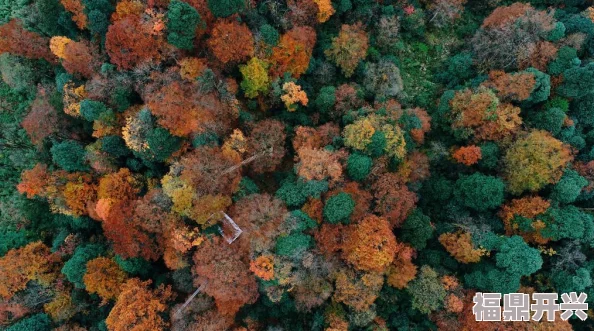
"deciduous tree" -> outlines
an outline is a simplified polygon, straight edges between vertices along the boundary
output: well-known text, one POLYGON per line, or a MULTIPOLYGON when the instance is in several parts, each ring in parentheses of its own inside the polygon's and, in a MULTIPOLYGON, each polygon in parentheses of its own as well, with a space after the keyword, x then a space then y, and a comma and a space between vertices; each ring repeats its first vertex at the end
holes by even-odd
POLYGON ((149 24, 140 22, 140 19, 136 16, 128 16, 120 20, 113 22, 109 27, 106 36, 105 46, 112 63, 116 64, 120 69, 129 70, 144 62, 157 61, 160 59, 160 50, 163 42, 161 36, 153 34, 153 27, 149 24))
POLYGON ((335 13, 335 9, 334 9, 330 0, 314 0, 318 7, 318 11, 317 16, 318 22, 323 23, 329 20, 331 16, 335 13))
POLYGON ((35 281, 47 287, 57 276, 55 268, 56 266, 54 258, 51 255, 50 248, 39 241, 33 242, 23 247, 10 250, 7 254, 0 258, 0 296, 6 300, 10 299, 16 292, 24 289, 29 281, 35 281))
POLYGON ((268 71, 269 63, 254 57, 245 65, 239 67, 243 77, 243 81, 241 82, 241 86, 245 94, 248 98, 254 98, 261 94, 265 95, 268 91, 270 83, 270 79, 268 75, 268 71))
POLYGON ((57 133, 60 129, 60 123, 56 109, 50 103, 50 98, 51 90, 47 90, 40 88, 35 99, 32 104, 29 113, 24 118, 21 124, 29 136, 32 143, 39 146, 45 138, 57 133))
POLYGON ((358 270, 370 272, 383 272, 393 262, 397 247, 396 239, 387 220, 373 215, 369 215, 358 223, 351 225, 348 236, 343 247, 343 258, 354 267, 358 270))
POLYGON ((368 37, 361 24, 358 23, 353 25, 343 25, 338 36, 333 38, 331 47, 325 51, 325 55, 338 66, 341 68, 346 77, 350 77, 361 60, 365 58, 367 54, 368 42, 368 37))
POLYGON ((254 277, 249 271, 249 263, 229 245, 220 238, 205 241, 197 250, 194 256, 194 265, 192 269, 196 277, 196 284, 200 284, 202 278, 206 283, 205 292, 214 297, 218 309, 221 314, 233 316, 243 305, 255 302, 258 297, 257 283, 254 277))
POLYGON ((156 90, 147 90, 146 102, 150 112, 156 116, 159 124, 170 131, 173 135, 182 137, 187 136, 193 133, 202 133, 214 129, 218 133, 218 131, 225 128, 227 123, 233 120, 234 116, 228 104, 224 104, 213 94, 201 94, 196 84, 175 81, 164 85, 158 84, 152 88, 156 90), (224 120, 216 116, 224 116, 228 116, 224 120))
POLYGON ((95 293, 99 295, 105 304, 109 300, 116 298, 120 293, 121 288, 126 279, 126 273, 120 269, 116 262, 111 259, 103 257, 99 257, 87 262, 86 267, 86 272, 83 279, 86 289, 89 293, 95 293))
POLYGON ((214 25, 208 44, 212 52, 217 59, 224 64, 243 62, 254 55, 253 36, 250 29, 245 24, 241 24, 234 20, 229 21, 221 20, 214 25))
POLYGON ((285 129, 285 125, 280 121, 272 119, 268 119, 257 122, 253 127, 249 135, 248 146, 248 155, 266 155, 264 157, 257 159, 249 165, 255 173, 261 173, 274 171, 281 163, 285 153, 285 140, 286 136, 285 129))
POLYGON ((79 74, 86 78, 90 78, 97 70, 99 66, 97 52, 87 41, 80 41, 78 42, 65 37, 57 36, 51 39, 49 46, 53 54, 60 59, 63 67, 71 74, 79 74))
POLYGON ((447 294, 440 281, 436 272, 428 266, 426 265, 421 268, 418 277, 409 284, 407 291, 412 297, 412 307, 417 309, 422 312, 429 313, 438 309, 443 305, 446 294, 447 294))
POLYGON ((289 73, 295 78, 299 78, 308 69, 311 57, 316 40, 316 35, 315 30, 308 26, 296 27, 288 31, 282 35, 277 46, 273 48, 272 55, 270 59, 271 63, 270 71, 272 77, 280 77, 285 73, 289 73))
POLYGON ((88 18, 85 12, 85 6, 82 0, 61 0, 61 2, 64 7, 68 12, 72 13, 72 19, 75 23, 79 29, 83 30, 82 29, 86 28, 88 22, 88 18))
POLYGON ((489 80, 484 85, 497 91, 497 95, 501 100, 522 101, 526 100, 530 95, 536 84, 536 80, 533 74, 526 72, 522 72, 510 74, 500 70, 494 70, 489 73, 489 80))
POLYGON ((543 186, 557 182, 561 177, 565 167, 573 158, 569 147, 553 137, 545 131, 535 130, 520 138, 513 143, 507 151, 504 157, 504 162, 505 166, 504 171, 508 184, 508 188, 511 193, 518 195, 526 191, 534 192, 540 190, 543 186))
POLYGON ((106 320, 107 328, 111 331, 138 330, 147 330, 154 331, 167 329, 169 323, 160 315, 168 310, 167 302, 173 298, 174 296, 170 287, 161 286, 155 290, 149 288, 151 281, 149 280, 144 282, 137 278, 132 278, 121 286, 121 291, 112 310, 106 320))
POLYGON ((254 256, 272 249, 275 239, 281 232, 281 225, 287 215, 287 209, 281 201, 267 194, 251 194, 236 202, 229 210, 229 214, 241 229, 243 233, 238 240, 239 245, 243 251, 249 252, 250 256, 254 256))
POLYGON ((478 140, 498 140, 516 131, 522 122, 519 108, 508 104, 502 104, 494 93, 490 90, 484 88, 480 88, 475 92, 468 89, 457 92, 454 97, 450 102, 451 111, 450 116, 451 123, 454 130, 461 130, 459 134, 465 138, 472 136, 478 140))
POLYGON ((41 163, 37 163, 35 167, 29 170, 25 170, 21 175, 21 182, 17 186, 18 191, 22 194, 25 194, 28 198, 32 198, 36 196, 41 197, 44 193, 49 181, 49 174, 47 168, 47 166, 41 163))
POLYGON ((530 56, 530 51, 547 33, 555 28, 555 21, 552 13, 534 9, 531 5, 517 2, 511 5, 498 7, 484 20, 482 26, 476 33, 472 41, 473 50, 480 65, 485 68, 498 69, 506 69, 515 68, 530 56))
POLYGON ((447 252, 451 255, 458 261, 465 264, 470 263, 475 263, 480 261, 481 257, 487 253, 485 249, 476 248, 471 238, 470 233, 464 232, 456 232, 454 233, 445 233, 439 236, 439 242, 443 245, 447 252))
POLYGON ((51 53, 49 49, 49 39, 45 38, 34 32, 26 30, 22 25, 20 21, 14 19, 0 26, 0 54, 5 52, 26 57, 32 59, 44 59, 51 63, 55 63, 55 58, 51 53))
POLYGON ((303 106, 307 106, 308 102, 308 98, 306 93, 302 90, 300 86, 292 82, 288 82, 283 85, 283 90, 284 94, 281 97, 281 99, 284 103, 288 111, 295 111, 297 108, 297 103, 299 103, 303 106))
POLYGON ((377 298, 384 282, 383 275, 376 273, 366 273, 356 274, 353 270, 343 269, 337 272, 335 284, 335 290, 332 298, 338 302, 341 302, 358 312, 367 311, 377 298))
POLYGON ((468 0, 434 0, 429 3, 428 9, 430 12, 431 17, 429 21, 436 25, 440 27, 452 23, 459 18, 464 10, 464 6, 468 0))
POLYGON ((147 260, 156 260, 162 255, 162 247, 158 241, 160 238, 142 228, 141 224, 135 222, 132 202, 123 200, 125 201, 116 201, 113 205, 109 207, 109 213, 101 223, 103 228, 105 237, 110 240, 116 253, 124 258, 130 258, 141 257, 147 260))
POLYGON ((308 180, 324 180, 328 179, 332 181, 339 181, 342 177, 342 166, 340 163, 340 155, 337 153, 333 153, 323 149, 302 148, 298 150, 299 165, 298 163, 297 173, 302 177, 308 180))
POLYGON ((387 219, 393 227, 399 227, 413 209, 418 199, 415 193, 410 191, 407 186, 402 183, 402 179, 394 174, 388 173, 383 175, 372 185, 372 189, 376 204, 375 211, 387 219))
POLYGON ((398 289, 403 289, 414 279, 417 274, 417 266, 413 264, 411 260, 414 254, 414 249, 407 245, 403 244, 399 244, 398 249, 393 262, 388 269, 387 284, 398 289))

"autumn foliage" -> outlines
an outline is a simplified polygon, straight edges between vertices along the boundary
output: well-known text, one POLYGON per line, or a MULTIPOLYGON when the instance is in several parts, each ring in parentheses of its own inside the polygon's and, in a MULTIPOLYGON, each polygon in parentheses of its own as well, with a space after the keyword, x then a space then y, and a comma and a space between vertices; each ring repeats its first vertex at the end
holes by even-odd
POLYGON ((455 233, 444 233, 439 237, 439 241, 452 256, 461 263, 474 263, 479 262, 482 256, 486 254, 485 249, 475 248, 470 234, 466 232, 459 232, 455 233))
POLYGON ((168 309, 167 302, 174 297, 170 287, 161 286, 155 290, 149 288, 151 281, 142 281, 137 278, 132 278, 122 285, 120 293, 113 308, 106 320, 107 327, 111 330, 117 331, 122 330, 161 330, 169 326, 168 322, 163 319, 161 315, 168 309))
POLYGON ((343 258, 357 269, 364 271, 369 271, 382 272, 392 263, 396 251, 397 243, 395 238, 391 231, 390 225, 385 219, 374 216, 368 216, 359 223, 351 227, 351 231, 343 247, 343 258))
POLYGON ((505 172, 509 185, 509 190, 515 194, 519 194, 525 191, 535 192, 547 184, 554 183, 559 180, 565 167, 573 159, 570 149, 560 141, 551 136, 548 132, 536 130, 529 133, 515 142, 509 149, 504 158, 505 166, 505 172))
POLYGON ((109 27, 106 37, 105 46, 108 54, 113 62, 120 68, 125 70, 129 70, 140 64, 153 61, 156 62, 160 59, 160 48, 163 42, 161 37, 152 33, 152 27, 150 24, 141 22, 137 16, 131 15, 112 23, 109 27))
POLYGON ((255 260, 250 263, 250 270, 258 277, 264 280, 271 280, 274 275, 274 263, 271 257, 265 256, 260 256, 255 260))
POLYGON ((57 111, 50 103, 48 94, 52 91, 47 91, 40 89, 38 95, 34 101, 29 112, 20 124, 22 126, 30 137, 32 143, 39 146, 45 138, 59 132, 60 127, 59 126, 60 122, 57 111))
POLYGON ((403 244, 399 244, 397 250, 393 263, 389 266, 387 278, 387 283, 391 286, 400 289, 406 288, 407 284, 414 279, 417 274, 417 266, 411 262, 415 252, 411 247, 403 244))
POLYGON ((208 42, 209 47, 216 58, 224 64, 231 63, 242 62, 253 56, 254 51, 253 44, 253 37, 251 32, 246 26, 235 21, 218 21, 213 28, 212 35, 208 42))
POLYGON ((524 101, 530 96, 536 82, 533 74, 527 73, 508 74, 502 71, 494 70, 489 73, 489 81, 484 85, 497 91, 497 95, 501 100, 524 101))
POLYGON ((96 293, 105 301, 116 298, 120 293, 120 289, 125 281, 126 279, 126 275, 112 259, 101 257, 92 260, 87 263, 87 271, 83 278, 85 286, 88 292, 92 293, 96 293))
POLYGON ((86 28, 88 22, 88 18, 84 11, 85 10, 85 6, 81 0, 62 0, 60 1, 66 10, 72 13, 72 19, 76 24, 79 29, 83 29, 86 28))
POLYGON ((551 205, 550 201, 544 199, 538 196, 528 196, 521 198, 512 200, 507 204, 503 205, 499 215, 504 223, 506 234, 510 235, 515 234, 520 234, 528 241, 543 244, 548 243, 547 239, 543 238, 540 232, 545 226, 543 222, 538 220, 538 216, 544 214, 551 205), (536 231, 532 232, 524 232, 520 231, 518 223, 514 222, 515 217, 522 217, 531 221, 531 227, 536 231))
POLYGON ((594 9, 588 1, 348 0, 0 0, 0 328, 10 331, 157 330, 251 331, 262 330, 546 330, 593 329, 592 319, 548 322, 477 322, 472 310, 474 293, 594 293, 594 78, 594 9))
POLYGON ((55 60, 49 49, 49 39, 46 38, 36 33, 26 30, 18 20, 14 19, 9 22, 0 26, 0 53, 8 53, 20 55, 32 59, 44 59, 50 62, 54 62, 55 60))
POLYGON ((346 77, 350 77, 353 73, 359 62, 367 56, 368 42, 368 37, 361 24, 356 24, 352 25, 343 25, 338 36, 333 39, 331 47, 325 52, 326 56, 340 67, 346 77))
POLYGON ((479 147, 474 145, 470 145, 472 146, 467 146, 461 147, 457 149, 452 153, 452 157, 459 163, 469 166, 477 163, 481 158, 481 151, 479 147))
POLYGON ((516 131, 522 123, 520 116, 520 108, 514 106, 510 104, 501 103, 493 91, 482 88, 475 92, 469 89, 457 92, 450 102, 451 108, 452 129, 461 130, 461 134, 465 136, 473 136, 478 140, 498 140, 516 131))
POLYGON ((56 270, 55 257, 51 255, 50 249, 41 242, 34 242, 18 249, 11 250, 4 256, 0 260, 0 294, 5 300, 9 299, 19 291, 25 289, 29 281, 35 281, 45 286, 49 286, 57 277, 56 270))
POLYGON ((278 77, 286 72, 290 73, 293 77, 298 78, 308 69, 311 55, 316 41, 316 33, 311 27, 305 26, 303 27, 296 27, 283 34, 280 38, 279 44, 273 49, 270 61, 272 65, 270 69, 272 77, 278 77))
POLYGON ((378 179, 372 186, 372 190, 375 201, 375 211, 387 219, 390 223, 392 227, 398 227, 407 217, 414 207, 418 199, 417 195, 409 190, 407 186, 403 184, 400 178, 394 174, 388 173, 378 178, 378 179))
POLYGON ((214 297, 218 310, 225 315, 234 315, 243 305, 255 302, 258 296, 257 285, 254 277, 249 271, 249 263, 246 263, 242 257, 220 240, 207 241, 201 245, 194 255, 194 264, 193 271, 198 278, 196 283, 206 282, 205 292, 214 297))
POLYGON ((94 54, 96 51, 88 44, 84 42, 77 42, 65 37, 53 37, 50 41, 50 48, 53 54, 61 60, 62 60, 62 65, 69 73, 80 74, 86 77, 91 77, 98 68, 98 60, 94 54))

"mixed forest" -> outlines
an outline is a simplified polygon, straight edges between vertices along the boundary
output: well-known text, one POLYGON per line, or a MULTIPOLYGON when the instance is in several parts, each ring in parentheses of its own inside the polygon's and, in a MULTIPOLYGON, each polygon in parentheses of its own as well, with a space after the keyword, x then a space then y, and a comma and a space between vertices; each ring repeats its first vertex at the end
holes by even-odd
POLYGON ((594 307, 594 8, 591 0, 575 0, 203 0, 0 0, 0 329, 9 331, 298 330, 586 330, 594 327, 594 310, 588 320, 509 322, 477 322, 472 310, 474 293, 587 293, 589 306, 594 307))

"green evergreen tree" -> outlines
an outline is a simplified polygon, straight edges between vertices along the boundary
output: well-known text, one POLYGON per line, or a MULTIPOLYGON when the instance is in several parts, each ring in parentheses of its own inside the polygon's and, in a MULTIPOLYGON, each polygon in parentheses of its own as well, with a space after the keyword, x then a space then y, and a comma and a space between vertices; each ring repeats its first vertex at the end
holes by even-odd
POLYGON ((317 107, 320 112, 328 113, 332 110, 334 106, 336 101, 336 97, 335 92, 336 90, 334 86, 323 86, 320 90, 318 95, 314 102, 315 106, 317 107))
POLYGON ((265 43, 271 46, 275 46, 278 44, 280 37, 279 33, 275 28, 268 24, 263 24, 260 28, 260 33, 265 43))
POLYGON ((171 44, 181 49, 188 50, 192 50, 196 33, 196 29, 205 25, 196 9, 187 3, 179 0, 172 0, 169 4, 167 15, 167 30, 168 32, 167 41, 171 44))
POLYGON ((566 115, 564 111, 559 108, 549 108, 543 111, 537 111, 530 114, 527 119, 531 126, 535 128, 549 131, 552 134, 556 136, 560 133, 565 121, 566 115))
POLYGON ((281 236, 277 239, 276 246, 276 254, 281 256, 294 257, 299 257, 307 250, 312 246, 313 240, 311 236, 298 232, 294 232, 290 234, 285 236, 281 236))
POLYGON ((43 313, 39 313, 22 319, 5 329, 7 331, 48 331, 52 330, 52 322, 49 316, 43 313))
POLYGON ((80 103, 80 113, 83 118, 88 121, 93 121, 98 120, 101 118, 106 117, 113 113, 104 103, 97 101, 86 99, 80 103))
POLYGON ((306 202, 308 197, 319 198, 321 193, 328 191, 328 182, 324 181, 318 181, 314 180, 310 181, 306 181, 302 179, 296 181, 289 179, 283 182, 276 193, 277 197, 282 200, 290 207, 298 207, 302 205, 306 202))
POLYGON ((420 209, 415 209, 407 218, 402 225, 400 239, 411 244, 411 246, 419 250, 421 250, 425 248, 429 239, 433 236, 434 229, 429 217, 423 214, 420 209))
POLYGON ((568 98, 582 98, 594 92, 594 63, 589 63, 582 67, 574 67, 567 70, 563 73, 564 80, 562 84, 557 88, 557 92, 562 96, 568 98))
POLYGON ((327 200, 323 210, 323 214, 325 219, 330 223, 335 224, 341 222, 345 224, 350 223, 350 216, 354 210, 355 206, 355 203, 349 194, 342 192, 331 197, 327 200))
POLYGON ((101 143, 101 150, 115 157, 123 157, 129 155, 131 152, 126 145, 124 140, 120 136, 111 135, 109 136, 105 136, 100 139, 101 143))
POLYGON ((570 169, 566 169, 562 177, 558 183, 554 185, 551 195, 551 199, 566 204, 573 203, 577 198, 581 192, 583 187, 584 187, 589 183, 585 178, 581 176, 575 171, 570 169))
POLYGON ((154 160, 159 162, 163 162, 170 157, 172 153, 179 149, 181 145, 181 138, 174 136, 167 130, 161 127, 157 127, 149 132, 147 136, 146 140, 148 147, 147 151, 143 151, 142 156, 150 160, 154 160))
POLYGON ((495 256, 496 266, 504 270, 508 273, 518 275, 527 276, 532 274, 541 269, 543 262, 543 260, 538 249, 530 247, 520 236, 513 236, 511 237, 506 237, 498 249, 498 252, 495 256))
POLYGON ((77 247, 72 256, 69 260, 65 262, 61 271, 71 283, 75 285, 76 288, 83 289, 85 288, 83 278, 86 272, 86 266, 87 262, 100 256, 104 252, 104 248, 100 245, 96 244, 89 244, 77 247))
POLYGON ((373 165, 373 162, 371 158, 361 154, 355 153, 350 155, 347 161, 347 171, 349 176, 353 179, 357 181, 363 181, 367 177, 370 172, 373 165))
POLYGON ((246 0, 207 0, 208 6, 214 16, 219 17, 227 17, 241 11, 245 8, 246 4, 246 0))
POLYGON ((485 175, 479 173, 475 173, 469 176, 461 176, 456 182, 454 190, 454 194, 457 200, 463 205, 477 211, 483 211, 499 207, 504 202, 504 193, 505 185, 501 179, 497 177, 485 175))
POLYGON ((72 140, 68 140, 63 142, 54 144, 50 150, 52 157, 53 162, 61 168, 67 171, 71 172, 80 171, 84 171, 88 170, 88 166, 85 163, 85 157, 86 153, 82 146, 78 143, 72 140))

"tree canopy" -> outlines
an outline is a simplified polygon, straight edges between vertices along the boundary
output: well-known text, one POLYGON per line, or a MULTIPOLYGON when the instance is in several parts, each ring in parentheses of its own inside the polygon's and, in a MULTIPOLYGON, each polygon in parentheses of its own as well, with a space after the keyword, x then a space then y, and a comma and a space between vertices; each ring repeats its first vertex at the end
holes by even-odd
POLYGON ((594 304, 594 8, 592 0, 461 1, 457 0, 0 0, 0 329, 14 331, 302 330, 325 331, 374 330, 593 330, 592 309, 587 318, 549 321, 475 321, 473 296, 477 293, 585 293, 590 307, 594 304))

